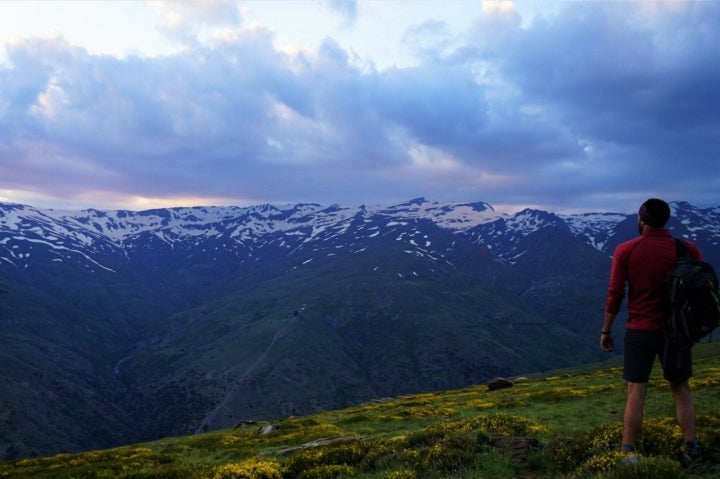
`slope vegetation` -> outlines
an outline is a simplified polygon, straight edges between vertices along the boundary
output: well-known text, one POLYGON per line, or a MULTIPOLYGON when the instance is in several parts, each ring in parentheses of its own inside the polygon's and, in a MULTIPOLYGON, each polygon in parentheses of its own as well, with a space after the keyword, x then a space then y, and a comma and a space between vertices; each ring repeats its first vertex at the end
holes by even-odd
POLYGON ((696 346, 696 375, 692 382, 698 413, 699 438, 704 447, 705 461, 688 466, 681 455, 683 443, 672 415, 671 398, 660 375, 652 376, 637 465, 623 465, 623 456, 617 453, 620 440, 624 388, 617 359, 602 364, 515 379, 511 388, 491 390, 484 385, 377 400, 350 408, 299 417, 293 416, 270 422, 242 422, 236 428, 165 439, 112 449, 0 463, 0 478, 64 478, 85 477, 146 478, 395 478, 666 478, 717 477, 720 448, 720 412, 716 399, 720 391, 720 344, 713 343, 696 346))

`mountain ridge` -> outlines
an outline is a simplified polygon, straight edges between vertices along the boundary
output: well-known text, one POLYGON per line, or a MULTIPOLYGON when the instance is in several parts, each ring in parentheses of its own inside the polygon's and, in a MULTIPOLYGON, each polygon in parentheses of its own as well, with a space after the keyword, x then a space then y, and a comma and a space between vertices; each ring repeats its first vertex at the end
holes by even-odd
MULTIPOLYGON (((535 209, 525 209, 515 214, 499 213, 489 203, 437 203, 418 198, 398 205, 345 207, 335 204, 327 207, 314 203, 279 205, 267 204, 243 207, 233 206, 179 207, 138 211, 89 209, 74 211, 68 210, 38 209, 27 205, 0 203, 0 225, 4 231, 12 230, 21 231, 29 225, 36 230, 44 224, 55 227, 43 232, 49 237, 76 232, 79 242, 87 244, 103 238, 121 246, 131 239, 146 232, 154 232, 160 239, 171 242, 199 236, 209 236, 227 233, 228 225, 237 227, 229 236, 241 240, 281 231, 291 231, 314 221, 319 230, 328 224, 344 222, 358 215, 368 216, 377 215, 407 219, 429 219, 444 229, 463 231, 500 220, 506 223, 508 228, 525 232, 554 218, 567 225, 575 234, 583 236, 596 248, 604 250, 605 243, 594 238, 591 234, 606 234, 633 214, 591 212, 571 214, 558 214, 535 209)), ((717 235, 720 230, 717 220, 720 216, 720 207, 699 209, 685 202, 670 202, 673 213, 683 212, 682 221, 690 221, 697 215, 714 217, 711 234, 717 235)))

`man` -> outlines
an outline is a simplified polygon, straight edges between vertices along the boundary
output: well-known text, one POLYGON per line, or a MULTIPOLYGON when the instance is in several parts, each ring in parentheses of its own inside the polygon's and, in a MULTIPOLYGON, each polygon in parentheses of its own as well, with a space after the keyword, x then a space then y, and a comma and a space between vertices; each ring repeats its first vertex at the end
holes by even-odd
MULTIPOLYGON (((612 329, 628 285, 628 318, 626 324, 623 377, 627 382, 627 397, 623 420, 622 451, 633 453, 642 424, 644 403, 651 371, 656 357, 660 359, 664 377, 669 383, 675 404, 677 418, 686 443, 686 452, 691 460, 700 459, 700 452, 696 438, 694 405, 690 393, 688 381, 692 374, 692 363, 691 350, 678 351, 673 345, 665 341, 661 323, 665 315, 661 298, 662 284, 669 269, 677 257, 675 240, 665 226, 670 216, 670 206, 663 200, 651 198, 641 205, 638 215, 638 227, 640 236, 619 245, 615 250, 613 257, 600 344, 603 351, 612 351, 614 345, 612 329)), ((690 255, 697 259, 703 259, 696 245, 684 240, 688 247, 690 255)))

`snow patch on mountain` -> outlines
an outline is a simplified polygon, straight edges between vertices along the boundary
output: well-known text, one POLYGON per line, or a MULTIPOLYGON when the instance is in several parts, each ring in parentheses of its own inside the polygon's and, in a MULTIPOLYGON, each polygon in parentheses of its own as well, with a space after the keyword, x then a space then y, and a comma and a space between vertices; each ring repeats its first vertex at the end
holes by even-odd
MULTIPOLYGON (((53 261, 83 258, 87 264, 109 270, 113 269, 103 264, 102 255, 142 250, 150 252, 154 245, 204 252, 222 250, 240 258, 252 257, 263 248, 273 247, 284 255, 290 255, 309 247, 315 252, 328 249, 361 252, 365 247, 361 241, 391 235, 415 254, 443 257, 426 231, 432 225, 454 234, 465 235, 475 243, 486 247, 504 260, 514 264, 525 252, 518 248, 523 238, 545 228, 555 228, 569 232, 602 252, 617 232, 618 225, 631 216, 617 213, 590 213, 561 215, 539 210, 527 209, 514 214, 498 213, 487 203, 438 203, 419 198, 398 205, 344 207, 336 204, 328 207, 313 203, 289 205, 261 205, 246 207, 197 207, 158 209, 137 212, 124 210, 102 211, 91 209, 79 211, 40 210, 30 206, 0 203, 0 259, 19 268, 26 267, 39 246, 45 247, 53 261)), ((717 244, 720 237, 720 208, 700 209, 686 203, 671 203, 674 219, 684 226, 680 235, 717 244)))
POLYGON ((447 203, 429 202, 423 198, 418 198, 406 203, 389 207, 380 206, 368 209, 372 212, 393 218, 399 218, 404 220, 413 219, 429 219, 442 228, 453 230, 466 230, 482 224, 494 221, 504 216, 493 209, 488 203, 447 203))
POLYGON ((590 245, 599 250, 603 250, 608 240, 619 223, 627 219, 627 215, 615 213, 583 213, 585 214, 567 215, 559 215, 567 224, 573 233, 586 239, 590 245))

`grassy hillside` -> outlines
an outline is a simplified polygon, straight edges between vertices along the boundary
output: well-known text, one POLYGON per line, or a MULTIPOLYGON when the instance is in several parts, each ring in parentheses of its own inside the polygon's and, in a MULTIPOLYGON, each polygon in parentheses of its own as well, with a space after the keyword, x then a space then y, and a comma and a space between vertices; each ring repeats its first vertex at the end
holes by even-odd
POLYGON ((550 374, 514 379, 514 387, 492 391, 483 384, 463 389, 392 398, 346 409, 264 423, 252 423, 228 429, 100 451, 0 463, 0 478, 266 478, 342 478, 349 477, 383 479, 428 478, 652 478, 719 477, 712 460, 720 454, 720 343, 710 343, 696 347, 696 375, 692 382, 698 415, 699 436, 708 459, 698 467, 686 468, 681 462, 682 440, 674 419, 672 399, 656 367, 646 405, 646 419, 639 445, 642 455, 637 466, 618 466, 624 387, 617 358, 593 367, 556 371, 550 374), (261 427, 273 426, 267 435, 258 434, 261 427))

